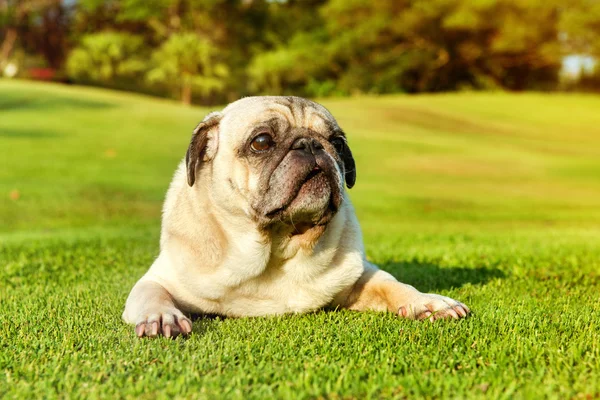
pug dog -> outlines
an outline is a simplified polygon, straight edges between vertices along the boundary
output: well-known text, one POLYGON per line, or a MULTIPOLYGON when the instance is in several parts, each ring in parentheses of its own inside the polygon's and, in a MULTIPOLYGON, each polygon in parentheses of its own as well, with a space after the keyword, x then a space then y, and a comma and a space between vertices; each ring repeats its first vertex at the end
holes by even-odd
POLYGON ((410 285, 404 284, 366 260, 360 228, 345 187, 352 188, 356 181, 356 167, 346 136, 330 112, 321 105, 302 97, 246 97, 228 105, 223 111, 210 113, 194 130, 186 156, 175 173, 164 203, 159 255, 148 271, 134 286, 126 302, 123 319, 134 326, 137 337, 163 335, 167 337, 190 333, 193 329, 188 313, 243 317, 303 313, 323 308, 342 308, 359 311, 390 311, 404 318, 421 319, 464 318, 470 311, 466 305, 447 297, 420 292, 410 285))

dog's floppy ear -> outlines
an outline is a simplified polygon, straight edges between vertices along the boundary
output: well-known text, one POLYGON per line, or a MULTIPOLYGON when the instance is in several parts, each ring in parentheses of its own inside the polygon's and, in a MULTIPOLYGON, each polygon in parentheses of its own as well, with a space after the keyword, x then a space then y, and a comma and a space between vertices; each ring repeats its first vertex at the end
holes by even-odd
POLYGON ((200 164, 204 159, 209 138, 209 133, 211 129, 217 126, 222 118, 222 114, 218 112, 214 112, 207 115, 202 122, 197 125, 193 132, 191 140, 186 155, 187 180, 190 187, 194 185, 196 178, 196 173, 200 164))
POLYGON ((340 152, 340 156, 344 164, 345 178, 346 186, 350 189, 355 185, 356 179, 356 168, 355 161, 353 157, 352 153, 345 138, 344 139, 342 148, 340 152))
POLYGON ((351 151, 348 145, 346 137, 343 131, 338 131, 338 133, 331 141, 344 166, 344 179, 347 187, 350 189, 353 187, 356 181, 356 167, 354 159, 351 151))

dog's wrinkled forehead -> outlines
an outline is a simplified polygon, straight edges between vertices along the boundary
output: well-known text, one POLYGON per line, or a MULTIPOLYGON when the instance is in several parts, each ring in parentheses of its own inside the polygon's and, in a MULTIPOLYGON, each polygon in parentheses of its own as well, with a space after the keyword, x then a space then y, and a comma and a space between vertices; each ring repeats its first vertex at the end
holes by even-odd
POLYGON ((269 96, 245 97, 230 104, 223 111, 223 118, 221 122, 221 135, 239 135, 249 131, 256 125, 274 118, 279 118, 287 121, 290 127, 297 127, 306 128, 316 132, 325 134, 333 129, 339 129, 336 121, 326 108, 315 102, 300 97, 269 96))

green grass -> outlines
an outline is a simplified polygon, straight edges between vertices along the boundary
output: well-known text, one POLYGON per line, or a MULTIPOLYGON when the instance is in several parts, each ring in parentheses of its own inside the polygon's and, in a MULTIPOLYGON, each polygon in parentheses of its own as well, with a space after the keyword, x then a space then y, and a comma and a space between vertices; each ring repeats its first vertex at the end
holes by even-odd
POLYGON ((600 398, 600 97, 577 95, 471 93, 413 97, 403 96, 323 100, 345 129, 357 160, 358 180, 351 194, 364 231, 368 258, 417 288, 458 298, 474 310, 472 317, 460 321, 412 322, 387 313, 317 312, 308 315, 241 319, 197 319, 190 338, 141 340, 119 319, 127 293, 157 255, 161 202, 178 161, 183 157, 193 127, 208 110, 184 107, 165 101, 99 90, 0 80, 0 398, 115 398, 271 398, 600 398))

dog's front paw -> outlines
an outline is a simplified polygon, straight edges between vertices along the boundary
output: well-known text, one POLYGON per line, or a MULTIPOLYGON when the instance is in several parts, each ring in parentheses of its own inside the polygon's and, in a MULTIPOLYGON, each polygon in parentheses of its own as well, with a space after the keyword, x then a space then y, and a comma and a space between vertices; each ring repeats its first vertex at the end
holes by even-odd
POLYGON ((399 307, 398 314, 403 317, 413 319, 424 319, 429 318, 432 322, 437 319, 453 318, 456 319, 462 318, 470 313, 470 309, 464 304, 450 298, 441 295, 421 293, 407 304, 403 305, 399 307))
POLYGON ((192 331, 192 321, 186 317, 177 308, 172 308, 149 313, 145 315, 141 315, 136 321, 135 330, 137 336, 140 337, 146 336, 151 337, 155 337, 161 334, 168 338, 175 337, 180 334, 187 335, 192 331))

